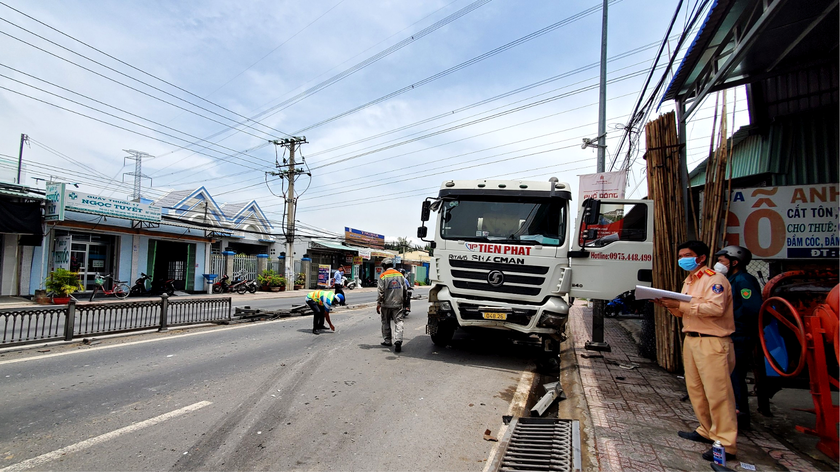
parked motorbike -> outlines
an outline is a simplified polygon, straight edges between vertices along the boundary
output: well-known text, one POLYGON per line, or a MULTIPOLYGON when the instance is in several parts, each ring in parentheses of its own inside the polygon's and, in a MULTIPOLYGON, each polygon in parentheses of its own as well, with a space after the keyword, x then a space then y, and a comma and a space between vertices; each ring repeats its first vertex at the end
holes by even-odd
POLYGON ((607 317, 615 317, 620 315, 629 314, 640 316, 643 312, 646 301, 636 301, 633 291, 629 291, 620 295, 606 304, 604 314, 607 317))
POLYGON ((361 280, 357 279, 353 280, 348 279, 350 278, 345 278, 343 281, 344 287, 350 290, 352 290, 356 288, 361 285, 361 280))
POLYGON ((141 273, 141 277, 136 280, 130 291, 130 296, 141 296, 145 295, 148 296, 153 295, 152 284, 152 276, 148 275, 144 273, 141 273))
POLYGON ((171 296, 175 293, 174 279, 166 279, 163 283, 156 287, 155 292, 157 294, 165 293, 169 296, 171 296))
POLYGON ((226 293, 230 292, 230 280, 229 276, 225 274, 221 277, 219 281, 213 284, 212 288, 212 292, 216 294, 222 293, 226 293))
MULTIPOLYGON (((247 280, 243 286, 245 287, 245 291, 247 291, 251 293, 256 293, 256 292, 258 288, 257 281, 255 280, 247 280)), ((238 293, 243 294, 246 293, 243 291, 238 293)))

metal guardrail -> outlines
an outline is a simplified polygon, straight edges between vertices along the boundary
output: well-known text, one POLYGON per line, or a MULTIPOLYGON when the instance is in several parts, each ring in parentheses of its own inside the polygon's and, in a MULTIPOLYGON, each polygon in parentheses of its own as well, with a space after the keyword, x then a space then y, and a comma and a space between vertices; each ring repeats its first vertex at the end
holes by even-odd
POLYGON ((68 305, 52 307, 0 309, 0 321, 3 332, 0 338, 0 346, 5 346, 59 340, 71 341, 75 337, 156 328, 160 331, 166 331, 170 325, 183 325, 232 319, 232 301, 231 297, 195 298, 179 300, 170 299, 165 293, 160 300, 110 303, 78 303, 72 300, 68 305))
POLYGON ((22 343, 39 340, 54 340, 61 339, 64 335, 64 321, 66 317, 67 307, 42 307, 35 309, 24 310, 18 309, 0 309, 0 319, 2 319, 3 327, 2 339, 0 339, 0 345, 22 343))

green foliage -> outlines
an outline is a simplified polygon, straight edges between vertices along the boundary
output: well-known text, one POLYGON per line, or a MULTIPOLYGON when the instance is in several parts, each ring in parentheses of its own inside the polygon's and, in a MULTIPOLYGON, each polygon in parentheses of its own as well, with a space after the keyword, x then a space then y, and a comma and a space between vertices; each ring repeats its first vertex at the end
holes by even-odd
POLYGON ((57 268, 46 277, 45 282, 45 286, 47 290, 63 297, 67 297, 71 294, 77 291, 84 290, 77 272, 72 272, 66 269, 61 268, 57 268))
POLYGON ((305 275, 302 271, 301 273, 297 273, 295 279, 295 285, 304 285, 305 281, 305 275))
POLYGON ((270 269, 265 269, 262 273, 258 275, 257 280, 260 286, 277 287, 284 287, 286 284, 286 279, 282 276, 278 274, 274 271, 270 269))

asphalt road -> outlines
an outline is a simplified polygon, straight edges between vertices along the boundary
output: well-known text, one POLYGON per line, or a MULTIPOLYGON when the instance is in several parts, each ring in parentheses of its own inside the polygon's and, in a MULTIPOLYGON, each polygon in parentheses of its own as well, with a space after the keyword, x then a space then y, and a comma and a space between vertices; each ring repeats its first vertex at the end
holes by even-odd
MULTIPOLYGON (((310 317, 292 317, 279 320, 113 339, 91 346, 79 344, 0 354, 0 470, 482 470, 494 443, 483 440, 484 430, 497 431, 524 370, 530 369, 536 351, 495 338, 458 334, 450 348, 436 348, 425 333, 426 300, 413 300, 414 314, 406 320, 404 349, 399 355, 381 345, 380 322, 372 307, 339 310, 332 316, 337 332, 312 335, 310 317)), ((299 303, 294 298, 264 303, 299 303)))

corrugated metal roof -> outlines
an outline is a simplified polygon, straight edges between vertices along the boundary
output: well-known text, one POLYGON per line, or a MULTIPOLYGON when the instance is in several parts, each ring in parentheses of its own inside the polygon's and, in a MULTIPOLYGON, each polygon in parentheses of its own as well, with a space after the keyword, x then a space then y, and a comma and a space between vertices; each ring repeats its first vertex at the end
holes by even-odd
MULTIPOLYGON (((734 146, 730 163, 733 179, 768 174, 768 186, 806 185, 837 182, 840 169, 838 162, 838 145, 840 121, 835 107, 828 107, 817 111, 805 113, 780 119, 772 123, 765 135, 755 134, 758 130, 754 128, 742 128, 733 137, 734 146)), ((706 161, 693 169, 689 176, 691 187, 705 185, 706 161)))

